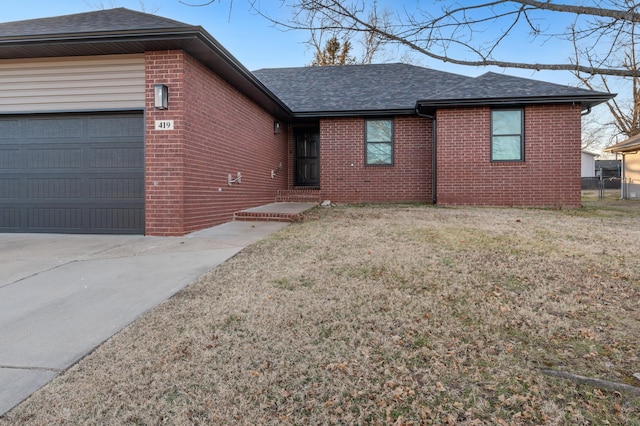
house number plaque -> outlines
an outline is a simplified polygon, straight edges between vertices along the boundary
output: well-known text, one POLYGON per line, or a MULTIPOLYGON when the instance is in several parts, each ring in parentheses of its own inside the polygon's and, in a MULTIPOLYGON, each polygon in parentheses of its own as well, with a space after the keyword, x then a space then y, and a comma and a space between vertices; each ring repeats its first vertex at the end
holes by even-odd
POLYGON ((165 131, 168 130, 174 130, 174 120, 156 120, 155 123, 155 130, 165 131))

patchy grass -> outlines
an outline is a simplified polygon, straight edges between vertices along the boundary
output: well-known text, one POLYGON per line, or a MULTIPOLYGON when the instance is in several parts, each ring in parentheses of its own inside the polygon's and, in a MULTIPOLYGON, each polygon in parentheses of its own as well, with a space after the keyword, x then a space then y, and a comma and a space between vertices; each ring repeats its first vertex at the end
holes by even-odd
POLYGON ((640 203, 604 203, 594 200, 579 210, 536 210, 480 208, 439 208, 419 205, 347 206, 314 211, 307 221, 293 225, 248 248, 130 326, 1 419, 0 424, 392 424, 640 424, 640 398, 623 392, 609 391, 542 374, 541 369, 553 369, 640 387, 633 373, 640 373, 640 258, 638 254, 640 203))

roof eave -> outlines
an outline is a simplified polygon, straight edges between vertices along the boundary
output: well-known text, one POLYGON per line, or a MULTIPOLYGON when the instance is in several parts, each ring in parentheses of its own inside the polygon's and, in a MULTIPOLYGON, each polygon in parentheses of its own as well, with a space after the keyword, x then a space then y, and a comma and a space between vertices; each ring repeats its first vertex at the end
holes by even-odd
POLYGON ((147 51, 166 50, 183 50, 200 61, 276 117, 283 119, 291 117, 291 110, 234 57, 200 26, 190 26, 177 28, 66 34, 41 35, 22 37, 3 37, 0 41, 0 59, 10 59, 118 54, 143 53, 147 51))
POLYGON ((618 153, 625 154, 636 153, 640 151, 640 145, 634 147, 608 148, 604 149, 605 152, 618 153))
POLYGON ((604 151, 614 153, 629 153, 636 152, 640 151, 640 136, 636 136, 627 140, 604 149, 604 151))
POLYGON ((420 109, 428 109, 476 106, 508 106, 538 104, 551 104, 566 103, 581 104, 583 111, 605 102, 615 97, 615 94, 601 93, 596 93, 583 96, 549 96, 527 97, 512 97, 490 98, 454 99, 418 100, 415 106, 420 109))
POLYGON ((404 115, 415 115, 415 109, 406 109, 382 109, 360 110, 337 110, 315 111, 311 111, 293 112, 293 119, 308 119, 329 118, 352 117, 372 117, 404 115))

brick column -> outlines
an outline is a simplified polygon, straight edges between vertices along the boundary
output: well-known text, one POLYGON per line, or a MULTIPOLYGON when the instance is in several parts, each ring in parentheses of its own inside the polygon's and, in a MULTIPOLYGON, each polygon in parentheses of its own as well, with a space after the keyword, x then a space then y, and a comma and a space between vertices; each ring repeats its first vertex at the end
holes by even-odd
POLYGON ((145 120, 146 128, 145 155, 146 159, 145 172, 145 235, 184 235, 184 229, 184 107, 183 91, 184 79, 184 53, 180 51, 156 51, 145 53, 146 75, 146 111, 145 120), (169 87, 169 102, 167 111, 154 108, 154 84, 163 84, 169 87), (155 130, 155 120, 173 120, 174 130, 155 130))

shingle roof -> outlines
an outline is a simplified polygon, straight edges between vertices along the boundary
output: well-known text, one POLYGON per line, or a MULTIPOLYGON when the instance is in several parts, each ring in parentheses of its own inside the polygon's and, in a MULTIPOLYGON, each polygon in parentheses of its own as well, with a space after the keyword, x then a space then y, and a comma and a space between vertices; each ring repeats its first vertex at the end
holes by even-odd
POLYGON ((406 64, 377 64, 368 65, 266 69, 254 71, 255 75, 299 116, 330 115, 347 115, 356 112, 370 114, 389 112, 402 113, 413 113, 417 105, 427 111, 436 107, 472 105, 496 105, 555 102, 580 102, 585 109, 610 99, 613 95, 573 87, 490 72, 475 78, 406 64))
POLYGON ((640 151, 640 135, 636 135, 624 141, 609 147, 604 150, 614 153, 622 153, 629 152, 640 151))
POLYGON ((395 63, 393 64, 351 65, 341 66, 262 69, 253 72, 259 79, 297 114, 324 112, 334 114, 343 113, 403 110, 414 111, 416 100, 430 96, 451 86, 458 85, 473 79, 469 77, 405 64, 395 63))
POLYGON ((499 99, 545 97, 560 97, 589 96, 594 94, 594 91, 569 86, 556 84, 538 80, 524 78, 490 72, 488 72, 480 76, 469 80, 457 86, 451 87, 424 100, 437 99, 455 99, 459 100, 470 99, 499 99))
POLYGON ((45 35, 83 33, 109 32, 151 29, 188 28, 192 26, 177 21, 153 15, 121 8, 110 9, 62 16, 12 22, 0 23, 0 37, 45 35))
POLYGON ((493 73, 488 73, 476 78, 405 64, 390 64, 264 69, 251 73, 200 26, 194 26, 158 16, 120 8, 78 14, 0 24, 0 59, 140 53, 147 51, 177 49, 186 51, 278 117, 290 116, 305 117, 387 114, 413 114, 417 108, 428 113, 438 107, 547 102, 577 102, 587 108, 610 99, 610 94, 493 73))

